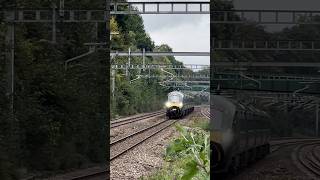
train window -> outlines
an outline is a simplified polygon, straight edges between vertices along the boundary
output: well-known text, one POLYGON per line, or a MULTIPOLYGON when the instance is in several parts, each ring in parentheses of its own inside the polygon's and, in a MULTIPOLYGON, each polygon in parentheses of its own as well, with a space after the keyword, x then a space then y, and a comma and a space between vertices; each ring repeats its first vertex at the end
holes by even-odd
POLYGON ((236 117, 239 117, 241 119, 242 119, 244 115, 243 116, 243 111, 238 111, 238 114, 237 112, 236 117), (237 116, 237 115, 238 115, 239 116, 237 116))
POLYGON ((211 107, 212 107, 211 112, 212 110, 213 117, 211 120, 211 126, 210 124, 211 129, 216 130, 225 130, 231 128, 233 123, 236 108, 233 103, 232 103, 224 98, 219 96, 214 96, 214 100, 211 102, 213 103, 211 107))
POLYGON ((211 109, 213 115, 212 122, 212 129, 215 130, 221 130, 222 128, 223 117, 223 113, 220 111, 215 109, 211 109))
POLYGON ((173 102, 181 102, 182 101, 182 97, 181 97, 177 95, 170 95, 172 96, 168 96, 168 101, 173 102))
POLYGON ((237 111, 236 111, 234 120, 233 121, 233 125, 231 126, 235 126, 238 122, 241 116, 241 112, 237 111))
POLYGON ((211 120, 211 129, 216 130, 224 130, 229 128, 232 127, 233 122, 234 118, 234 113, 236 112, 233 113, 229 111, 224 111, 216 109, 212 108, 214 109, 211 109, 212 115, 213 113, 213 118, 211 120))
POLYGON ((244 111, 240 110, 242 111, 239 111, 239 116, 237 117, 236 115, 236 118, 238 118, 238 126, 240 129, 241 130, 245 130, 246 128, 245 124, 246 124, 245 118, 245 114, 244 111))

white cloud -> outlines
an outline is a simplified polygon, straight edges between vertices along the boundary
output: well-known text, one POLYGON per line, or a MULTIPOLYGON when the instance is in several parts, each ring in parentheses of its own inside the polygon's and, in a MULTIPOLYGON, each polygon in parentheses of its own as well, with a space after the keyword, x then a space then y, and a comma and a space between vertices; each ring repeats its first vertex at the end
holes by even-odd
MULTIPOLYGON (((210 19, 209 15, 143 15, 144 23, 146 30, 157 45, 163 44, 167 44, 172 47, 173 51, 179 51, 210 52, 210 19)), ((210 57, 177 57, 178 60, 182 61, 186 64, 210 64, 210 57)))
MULTIPOLYGON (((193 51, 210 52, 210 19, 209 15, 177 15, 173 14, 167 15, 162 14, 152 15, 142 15, 144 22, 145 28, 148 33, 156 44, 157 45, 163 44, 167 44, 175 51, 193 51)), ((210 57, 175 57, 186 64, 210 64, 210 57)), ((193 1, 191 2, 200 1, 210 1, 208 0, 175 0, 172 2, 187 1, 193 1)), ((163 1, 168 2, 168 0, 149 0, 149 2, 156 2, 163 1)), ((138 1, 145 2, 145 0, 129 0, 127 1, 140 2, 138 1)))

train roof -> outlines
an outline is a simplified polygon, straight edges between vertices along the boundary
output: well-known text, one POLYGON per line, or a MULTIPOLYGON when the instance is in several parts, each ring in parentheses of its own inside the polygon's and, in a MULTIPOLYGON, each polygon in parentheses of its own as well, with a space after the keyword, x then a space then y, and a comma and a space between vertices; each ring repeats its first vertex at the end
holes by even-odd
POLYGON ((168 92, 168 96, 174 95, 178 95, 184 97, 184 94, 181 92, 177 91, 173 91, 169 93, 168 92))
POLYGON ((224 96, 214 95, 213 96, 213 104, 217 106, 223 106, 224 109, 229 108, 233 109, 234 108, 241 111, 250 112, 254 114, 262 115, 263 116, 267 116, 267 113, 261 110, 256 108, 251 104, 244 104, 236 100, 223 97, 224 96), (233 108, 230 104, 230 103, 233 104, 233 108))

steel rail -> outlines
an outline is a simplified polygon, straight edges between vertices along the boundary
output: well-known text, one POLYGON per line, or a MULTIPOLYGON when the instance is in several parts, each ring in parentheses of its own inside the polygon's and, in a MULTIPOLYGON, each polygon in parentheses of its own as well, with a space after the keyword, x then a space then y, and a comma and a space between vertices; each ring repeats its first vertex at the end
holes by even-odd
POLYGON ((136 132, 130 134, 126 136, 119 139, 115 140, 110 143, 110 145, 113 145, 120 142, 124 141, 124 140, 134 136, 135 135, 139 134, 146 131, 150 129, 166 122, 168 121, 166 120, 162 121, 161 121, 148 127, 142 129, 136 132))
POLYGON ((167 125, 152 133, 151 135, 147 136, 140 141, 139 141, 136 143, 132 145, 127 148, 126 148, 122 151, 121 151, 115 155, 110 157, 110 161, 114 160, 115 159, 128 151, 132 149, 140 144, 144 142, 148 139, 159 133, 165 129, 169 127, 173 124, 177 122, 179 120, 174 120, 167 125))
POLYGON ((105 175, 106 178, 108 174, 106 173, 109 172, 107 169, 102 171, 97 172, 89 173, 91 174, 82 175, 71 178, 69 179, 72 180, 83 180, 81 179, 87 180, 89 178, 93 178, 93 177, 105 175))
POLYGON ((165 112, 161 110, 159 111, 157 111, 143 114, 139 114, 132 116, 124 117, 120 117, 112 120, 111 123, 112 124, 121 122, 125 121, 129 119, 132 119, 142 117, 146 115, 157 114, 155 113, 165 112))
POLYGON ((319 162, 320 162, 320 156, 319 156, 317 152, 316 154, 316 148, 319 148, 319 146, 315 146, 313 147, 311 152, 313 157, 319 162))
POLYGON ((164 112, 154 112, 156 113, 152 113, 140 116, 135 117, 122 120, 115 122, 111 122, 110 127, 113 128, 128 124, 139 121, 144 120, 151 118, 154 118, 165 115, 162 113, 164 112))
POLYGON ((201 114, 205 117, 210 120, 210 112, 208 110, 205 112, 204 113, 201 109, 201 114))
POLYGON ((310 155, 306 157, 308 158, 302 157, 302 153, 303 148, 305 148, 309 146, 318 146, 320 145, 319 142, 316 142, 312 143, 306 143, 301 145, 296 148, 295 155, 297 158, 298 163, 303 166, 306 170, 314 175, 319 178, 320 176, 320 166, 319 162, 315 162, 314 159, 311 159, 310 155), (305 160, 307 159, 308 161, 305 160))
POLYGON ((62 179, 79 180, 84 179, 86 180, 90 178, 96 178, 102 176, 105 178, 107 178, 109 173, 110 172, 108 167, 106 167, 102 169, 99 166, 99 169, 94 169, 94 166, 93 168, 78 170, 67 172, 64 174, 59 174, 52 177, 48 177, 44 178, 44 177, 40 175, 36 175, 25 178, 20 179, 23 180, 29 180, 42 179, 47 180, 58 179, 62 179), (88 172, 85 172, 86 171, 88 172), (83 173, 84 172, 86 173, 83 173))
POLYGON ((118 118, 112 119, 111 124, 119 122, 128 120, 129 119, 138 118, 136 117, 141 117, 148 114, 152 114, 160 112, 165 112, 161 110, 153 112, 138 114, 130 116, 116 117, 118 118))
MULTIPOLYGON (((319 142, 320 144, 320 139, 312 138, 307 138, 305 139, 301 138, 303 139, 299 139, 296 141, 286 142, 282 142, 274 144, 271 144, 271 153, 277 152, 279 150, 284 147, 295 145, 298 145, 302 143, 315 142, 319 142)), ((272 140, 270 141, 274 141, 276 140, 272 140)))

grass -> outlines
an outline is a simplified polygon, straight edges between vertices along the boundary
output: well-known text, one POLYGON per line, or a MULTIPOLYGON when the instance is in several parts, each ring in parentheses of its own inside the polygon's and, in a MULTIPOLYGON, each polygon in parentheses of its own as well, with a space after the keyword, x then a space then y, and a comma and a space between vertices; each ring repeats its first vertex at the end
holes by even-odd
POLYGON ((167 146, 164 158, 164 163, 162 168, 157 170, 156 172, 149 176, 139 178, 142 180, 173 180, 173 179, 177 180, 202 179, 200 180, 210 179, 210 159, 209 152, 210 154, 209 139, 209 122, 207 119, 199 117, 192 117, 189 122, 187 126, 183 126, 179 123, 176 127, 180 134, 180 136, 172 140, 168 146, 167 146))

